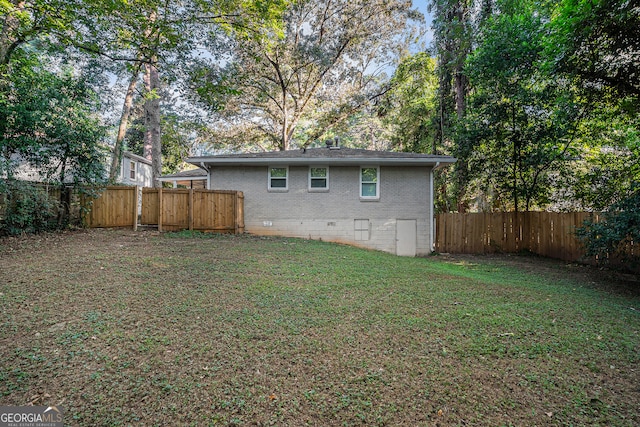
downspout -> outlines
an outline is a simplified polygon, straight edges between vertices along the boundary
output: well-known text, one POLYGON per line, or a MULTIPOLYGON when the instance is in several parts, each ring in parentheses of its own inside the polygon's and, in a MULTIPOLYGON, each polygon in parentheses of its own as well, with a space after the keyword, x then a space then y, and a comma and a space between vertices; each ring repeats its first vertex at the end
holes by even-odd
POLYGON ((429 247, 431 252, 435 251, 435 241, 434 237, 435 225, 434 200, 433 189, 434 191, 434 175, 433 171, 440 166, 439 160, 429 172, 429 202, 430 222, 430 226, 429 247))
POLYGON ((206 189, 209 190, 211 189, 210 177, 210 173, 209 169, 205 166, 204 162, 201 162, 200 165, 206 172, 207 170, 207 176, 206 189))

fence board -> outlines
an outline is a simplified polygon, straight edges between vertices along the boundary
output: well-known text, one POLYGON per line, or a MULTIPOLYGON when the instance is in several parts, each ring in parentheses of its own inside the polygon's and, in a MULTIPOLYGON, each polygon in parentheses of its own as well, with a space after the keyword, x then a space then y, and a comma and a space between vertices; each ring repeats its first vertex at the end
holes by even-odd
POLYGON ((523 212, 516 214, 512 212, 502 212, 498 213, 467 213, 463 214, 445 213, 436 216, 436 250, 440 252, 457 253, 471 253, 475 254, 499 252, 512 253, 527 250, 540 255, 571 261, 579 260, 585 255, 579 240, 574 236, 575 229, 581 226, 592 214, 587 212, 565 213, 541 212, 523 212))

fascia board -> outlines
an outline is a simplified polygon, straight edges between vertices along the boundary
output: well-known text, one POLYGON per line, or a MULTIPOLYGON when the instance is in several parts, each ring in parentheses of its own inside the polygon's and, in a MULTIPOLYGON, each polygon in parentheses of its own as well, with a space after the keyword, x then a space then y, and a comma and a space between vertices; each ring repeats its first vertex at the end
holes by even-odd
POLYGON ((442 165, 455 163, 457 159, 450 157, 432 157, 410 158, 382 158, 378 157, 356 158, 326 158, 320 157, 306 158, 213 158, 189 158, 185 162, 196 165, 205 165, 209 167, 234 165, 239 166, 257 166, 280 165, 305 166, 306 165, 338 165, 345 166, 373 164, 387 166, 421 166, 436 167, 442 165))

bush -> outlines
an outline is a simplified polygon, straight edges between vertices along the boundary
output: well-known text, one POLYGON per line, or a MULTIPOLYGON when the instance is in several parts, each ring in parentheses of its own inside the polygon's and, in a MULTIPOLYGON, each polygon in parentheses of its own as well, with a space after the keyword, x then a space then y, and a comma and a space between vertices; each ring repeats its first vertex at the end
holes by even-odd
POLYGON ((609 263, 614 260, 628 263, 630 268, 636 268, 640 263, 640 254, 638 248, 640 241, 640 188, 636 190, 632 195, 611 206, 609 210, 603 213, 599 220, 586 220, 583 226, 575 232, 584 245, 587 256, 595 256, 602 263, 609 263))
POLYGON ((4 234, 15 235, 25 233, 36 233, 51 230, 56 228, 58 224, 57 220, 58 216, 58 205, 43 187, 36 184, 25 182, 12 180, 4 182, 0 189, 3 193, 4 205, 4 211, 3 220, 0 224, 0 229, 4 234))

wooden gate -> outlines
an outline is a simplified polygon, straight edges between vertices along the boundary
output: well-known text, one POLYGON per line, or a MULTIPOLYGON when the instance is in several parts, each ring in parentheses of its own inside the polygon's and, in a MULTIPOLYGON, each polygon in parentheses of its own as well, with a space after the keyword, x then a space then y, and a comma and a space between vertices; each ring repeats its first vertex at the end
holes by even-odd
POLYGON ((134 186, 110 186, 95 190, 100 194, 95 198, 83 196, 81 203, 84 209, 83 217, 83 221, 86 226, 91 228, 126 227, 137 228, 138 206, 138 188, 134 186))
POLYGON ((166 189, 144 188, 142 192, 142 210, 140 224, 145 225, 157 225, 159 231, 195 230, 234 233, 244 233, 244 197, 242 192, 238 191, 207 190, 193 189, 166 189))

